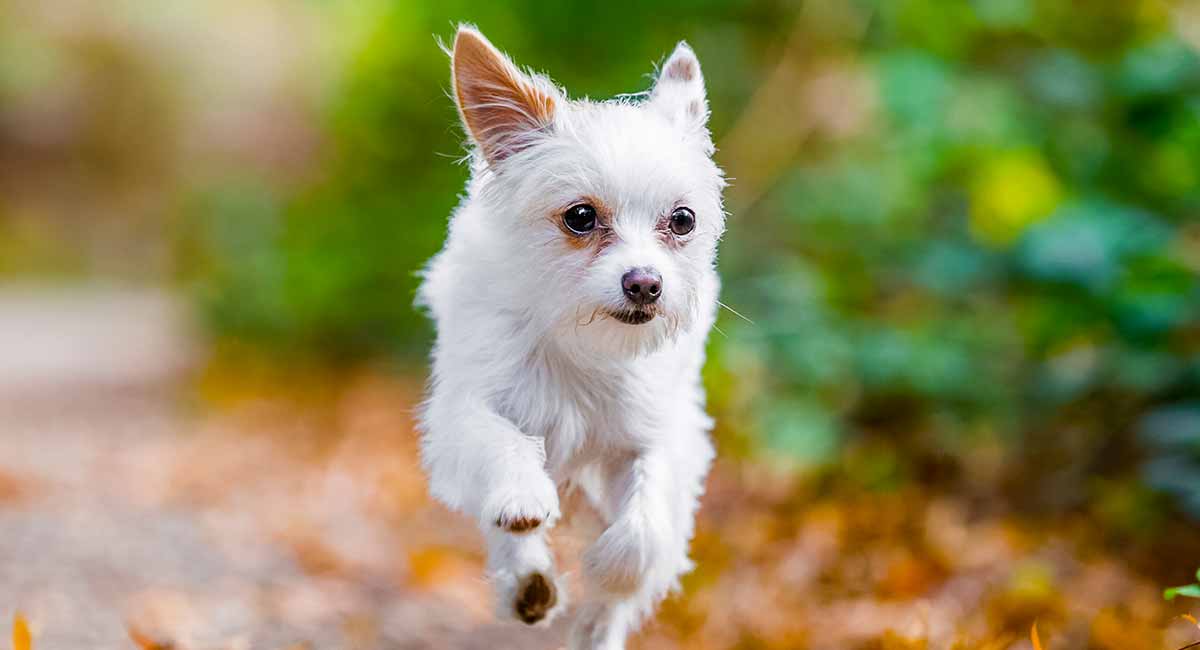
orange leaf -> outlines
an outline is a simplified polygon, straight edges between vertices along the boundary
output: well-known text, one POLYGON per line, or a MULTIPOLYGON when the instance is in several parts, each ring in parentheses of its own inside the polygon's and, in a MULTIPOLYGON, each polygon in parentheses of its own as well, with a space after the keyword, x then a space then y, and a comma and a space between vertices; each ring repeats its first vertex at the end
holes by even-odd
POLYGON ((137 645, 140 650, 174 650, 174 644, 168 641, 164 641, 154 638, 130 623, 127 627, 127 632, 133 642, 137 645))
POLYGON ((1034 650, 1044 650, 1040 640, 1037 629, 1037 622, 1035 621, 1032 626, 1031 631, 1031 640, 1034 650))
POLYGON ((32 650, 32 638, 27 623, 21 613, 14 614, 12 637, 12 646, 13 650, 32 650))
POLYGON ((1178 617, 1188 621, 1199 628, 1200 628, 1200 622, 1196 618, 1189 614, 1184 613, 1178 617))

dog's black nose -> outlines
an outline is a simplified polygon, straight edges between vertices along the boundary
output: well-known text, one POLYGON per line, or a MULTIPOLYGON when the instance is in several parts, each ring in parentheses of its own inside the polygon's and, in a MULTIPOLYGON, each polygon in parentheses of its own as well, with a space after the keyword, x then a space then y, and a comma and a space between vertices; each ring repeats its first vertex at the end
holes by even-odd
POLYGON ((653 303, 660 297, 662 290, 662 279, 660 274, 652 268, 635 268, 625 273, 622 278, 622 285, 624 293, 629 300, 639 305, 647 305, 653 303))

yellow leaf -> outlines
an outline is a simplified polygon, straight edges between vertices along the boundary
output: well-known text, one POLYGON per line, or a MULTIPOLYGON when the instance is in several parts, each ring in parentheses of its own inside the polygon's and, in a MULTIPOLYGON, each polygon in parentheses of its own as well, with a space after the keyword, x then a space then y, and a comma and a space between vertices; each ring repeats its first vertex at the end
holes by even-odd
POLYGON ((1037 628, 1037 622, 1035 621, 1032 626, 1031 631, 1031 640, 1034 650, 1043 650, 1043 647, 1040 641, 1037 628))
POLYGON ((27 623, 21 613, 14 614, 12 637, 12 644, 13 650, 32 650, 32 638, 27 623))
POLYGON ((1200 622, 1196 618, 1189 614, 1184 613, 1178 617, 1188 621, 1199 628, 1200 628, 1200 622))
POLYGON ((970 226, 972 234, 984 243, 999 247, 1007 246, 1017 239, 1028 227, 1048 217, 1062 200, 1063 189, 1048 163, 1035 151, 1014 151, 996 156, 984 162, 973 180, 970 190, 971 205, 970 226))

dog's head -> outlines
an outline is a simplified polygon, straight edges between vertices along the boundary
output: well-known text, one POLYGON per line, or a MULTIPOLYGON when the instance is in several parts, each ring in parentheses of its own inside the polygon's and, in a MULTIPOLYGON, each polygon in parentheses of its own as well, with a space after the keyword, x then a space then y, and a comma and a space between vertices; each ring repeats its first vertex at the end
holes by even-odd
POLYGON ((454 92, 462 121, 474 144, 472 196, 484 204, 487 237, 510 267, 496 280, 510 306, 587 348, 620 355, 647 353, 695 326, 716 301, 715 253, 725 223, 721 195, 725 179, 711 158, 713 146, 707 127, 708 110, 700 64, 689 46, 681 42, 662 67, 649 93, 603 102, 570 99, 546 78, 521 71, 474 29, 463 27, 457 32, 452 57, 454 92))

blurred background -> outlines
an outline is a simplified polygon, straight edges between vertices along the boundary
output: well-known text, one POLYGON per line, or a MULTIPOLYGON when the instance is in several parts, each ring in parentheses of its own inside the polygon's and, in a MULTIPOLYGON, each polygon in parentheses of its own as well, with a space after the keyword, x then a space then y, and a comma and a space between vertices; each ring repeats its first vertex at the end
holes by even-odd
MULTIPOLYGON (((747 318, 723 311, 705 372, 719 451, 693 547, 699 566, 633 648, 1028 648, 1034 619, 1046 648, 1178 648, 1200 636, 1180 615, 1198 601, 1164 600, 1161 589, 1192 581, 1200 548, 1200 2, 1036 0, 651 0, 639 4, 380 0, 0 0, 0 613, 23 611, 43 648, 559 648, 564 630, 529 631, 495 623, 482 573, 482 543, 470 524, 427 500, 410 415, 420 393, 432 328, 412 306, 418 268, 438 249, 467 174, 443 51, 457 21, 472 21, 520 63, 548 72, 574 95, 600 98, 647 89, 652 68, 683 37, 697 50, 707 78, 718 161, 731 177, 729 230, 721 251, 722 300, 747 318)), ((587 537, 568 523, 558 536, 566 567, 587 537)))

